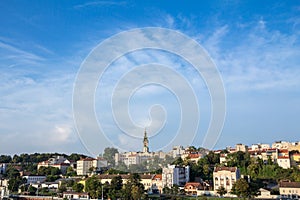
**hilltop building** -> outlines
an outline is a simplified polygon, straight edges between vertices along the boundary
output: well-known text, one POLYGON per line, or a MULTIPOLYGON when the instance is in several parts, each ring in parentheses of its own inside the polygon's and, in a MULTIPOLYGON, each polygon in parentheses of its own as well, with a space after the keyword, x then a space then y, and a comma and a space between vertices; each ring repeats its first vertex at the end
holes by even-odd
POLYGON ((77 175, 87 175, 101 170, 101 168, 104 168, 108 166, 107 160, 104 159, 100 157, 96 158, 98 159, 92 158, 87 158, 81 159, 77 161, 77 167, 76 169, 77 175))

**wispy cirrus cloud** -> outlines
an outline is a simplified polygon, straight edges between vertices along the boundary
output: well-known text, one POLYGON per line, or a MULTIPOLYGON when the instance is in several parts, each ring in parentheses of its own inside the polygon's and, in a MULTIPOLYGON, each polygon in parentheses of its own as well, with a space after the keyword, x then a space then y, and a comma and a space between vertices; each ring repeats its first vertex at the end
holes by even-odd
POLYGON ((90 1, 92 2, 88 2, 81 4, 75 5, 74 8, 76 9, 80 9, 90 7, 94 7, 111 6, 123 6, 127 4, 127 2, 123 1, 90 1))

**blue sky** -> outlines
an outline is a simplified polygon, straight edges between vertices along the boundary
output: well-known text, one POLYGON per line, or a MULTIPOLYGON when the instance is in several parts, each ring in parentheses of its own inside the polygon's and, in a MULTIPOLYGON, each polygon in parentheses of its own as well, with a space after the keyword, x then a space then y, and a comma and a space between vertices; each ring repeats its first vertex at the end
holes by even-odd
MULTIPOLYGON (((226 117, 223 130, 215 148, 221 148, 239 143, 271 143, 276 140, 299 141, 300 85, 300 3, 296 1, 193 1, 186 2, 173 1, 93 1, 0 1, 0 76, 0 153, 43 152, 74 152, 89 153, 80 140, 76 130, 73 118, 72 101, 73 88, 78 71, 82 63, 89 54, 99 43, 115 34, 135 28, 152 27, 160 27, 176 30, 197 41, 207 52, 216 65, 223 80, 226 93, 226 117)), ((192 85, 197 92, 201 117, 198 133, 192 145, 200 146, 209 123, 211 107, 209 95, 203 81, 190 66, 165 52, 137 52, 116 61, 103 82, 108 85, 118 82, 124 67, 133 68, 135 64, 142 64, 154 57, 156 62, 172 66, 189 80, 195 80, 192 85)), ((160 141, 164 143, 172 138, 178 123, 178 102, 164 89, 153 86, 143 88, 135 94, 130 103, 132 117, 139 127, 146 126, 149 106, 159 102, 164 105, 168 114, 160 141)), ((109 109, 107 98, 101 99, 109 88, 98 87, 95 98, 98 103, 95 107, 98 119, 103 121, 105 132, 120 134, 116 125, 109 117, 105 117, 109 109)), ((159 148, 159 141, 153 142, 149 138, 152 149, 159 148)), ((102 143, 99 147, 99 152, 105 147, 102 143)))

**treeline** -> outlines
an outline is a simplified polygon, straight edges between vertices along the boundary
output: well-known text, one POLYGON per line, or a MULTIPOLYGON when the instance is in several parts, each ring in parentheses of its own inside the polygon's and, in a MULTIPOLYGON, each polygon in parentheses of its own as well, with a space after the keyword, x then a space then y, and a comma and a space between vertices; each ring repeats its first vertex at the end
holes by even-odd
POLYGON ((70 155, 65 154, 61 153, 39 153, 29 154, 25 153, 18 155, 16 154, 12 156, 8 155, 0 155, 0 163, 36 163, 44 161, 57 156, 63 156, 67 159, 72 161, 76 161, 83 157, 88 157, 85 155, 81 154, 73 153, 70 155))

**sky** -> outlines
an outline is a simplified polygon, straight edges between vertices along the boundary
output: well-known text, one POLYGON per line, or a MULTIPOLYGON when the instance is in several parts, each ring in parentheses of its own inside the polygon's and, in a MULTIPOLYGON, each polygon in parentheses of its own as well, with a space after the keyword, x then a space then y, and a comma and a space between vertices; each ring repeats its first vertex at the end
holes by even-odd
MULTIPOLYGON (((219 107, 214 105, 207 81, 190 62, 179 56, 164 49, 145 49, 131 51, 116 59, 106 68, 101 77, 99 75, 95 87, 87 88, 81 91, 93 91, 93 98, 82 96, 74 100, 80 75, 89 59, 99 63, 105 59, 102 55, 110 56, 127 45, 141 45, 144 40, 135 35, 112 46, 112 50, 106 52, 101 44, 121 34, 150 27, 161 28, 179 33, 200 45, 216 67, 224 87, 226 111, 223 129, 212 137, 215 142, 211 149, 218 149, 237 144, 271 143, 275 141, 299 141, 300 93, 300 3, 296 1, 257 1, 221 0, 201 1, 99 1, 95 0, 87 1, 23 1, 5 0, 0 3, 0 154, 14 154, 40 152, 75 152, 93 155, 102 152, 105 147, 112 146, 125 150, 141 150, 144 127, 147 130, 150 142, 150 150, 163 150, 171 141, 175 141, 174 145, 188 145, 201 146, 211 123, 212 110, 219 107), (96 120, 94 121, 74 110, 81 103, 91 102, 96 120), (97 134, 104 135, 107 140, 98 139, 97 134), (183 135, 177 132, 183 126, 183 135), (195 96, 197 107, 192 103, 195 96), (182 144, 175 142, 182 139, 182 144), (124 93, 124 89, 132 88, 124 93)), ((158 31, 151 36, 160 45, 170 44, 177 47, 179 52, 186 46, 178 40, 170 40, 158 31)), ((81 89, 90 86, 86 83, 81 89)))

